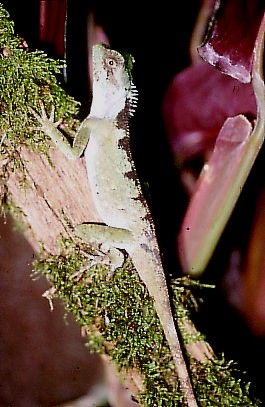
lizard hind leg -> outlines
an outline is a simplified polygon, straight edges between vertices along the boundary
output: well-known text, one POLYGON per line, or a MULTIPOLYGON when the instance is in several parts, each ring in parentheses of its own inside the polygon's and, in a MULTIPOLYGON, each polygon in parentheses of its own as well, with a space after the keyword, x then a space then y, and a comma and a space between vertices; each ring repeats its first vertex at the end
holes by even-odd
POLYGON ((118 249, 126 249, 127 244, 130 244, 131 238, 131 232, 125 229, 111 227, 103 224, 86 223, 79 225, 75 228, 75 232, 78 237, 82 240, 92 245, 92 247, 95 247, 99 255, 93 256, 93 263, 100 263, 108 265, 112 271, 118 267, 122 267, 124 260, 124 254, 118 249))

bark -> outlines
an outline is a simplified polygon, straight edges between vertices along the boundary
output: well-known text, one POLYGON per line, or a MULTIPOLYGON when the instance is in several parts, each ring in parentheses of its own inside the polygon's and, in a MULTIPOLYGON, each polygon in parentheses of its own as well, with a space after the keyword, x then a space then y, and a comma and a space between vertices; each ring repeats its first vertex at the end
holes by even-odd
MULTIPOLYGON (((87 177, 85 165, 83 158, 71 161, 67 159, 58 151, 51 148, 48 156, 36 153, 22 146, 18 153, 25 170, 23 174, 19 171, 10 172, 7 184, 10 200, 21 211, 24 227, 24 235, 37 254, 42 247, 53 256, 60 253, 60 237, 72 235, 69 225, 74 226, 84 222, 101 222, 94 205, 87 177)), ((128 407, 136 404, 129 400, 127 393, 114 377, 118 375, 109 357, 105 356, 103 360, 105 365, 108 393, 112 400, 119 400, 119 405, 128 407)), ((142 379, 137 372, 132 370, 121 376, 126 388, 133 394, 137 394, 142 386, 142 379)))
POLYGON ((69 236, 70 232, 67 222, 74 226, 81 223, 93 221, 100 222, 100 219, 97 213, 92 199, 87 177, 84 161, 82 158, 72 161, 67 159, 58 151, 51 149, 49 153, 49 157, 33 152, 23 146, 19 153, 25 169, 25 175, 17 171, 11 173, 7 184, 11 200, 15 205, 21 209, 25 222, 25 236, 38 253, 41 243, 46 251, 52 254, 58 254, 59 250, 59 241, 61 236, 69 236), (26 176, 26 183, 22 182, 24 176, 26 176))
MULTIPOLYGON (((21 210, 25 226, 24 235, 38 254, 41 246, 52 255, 60 254, 60 240, 62 236, 68 237, 72 234, 71 227, 84 222, 102 222, 94 206, 87 177, 85 165, 83 158, 72 161, 67 159, 58 151, 52 148, 47 156, 33 152, 22 146, 19 151, 20 158, 24 168, 24 173, 17 171, 9 173, 7 185, 11 202, 21 210), (27 182, 22 181, 24 176, 27 182)), ((142 378, 137 371, 132 370, 121 373, 122 381, 126 381, 126 386, 132 394, 136 395, 142 388, 142 378)), ((213 357, 212 351, 207 343, 201 341, 188 346, 187 349, 193 357, 201 362, 213 357)), ((187 323, 187 332, 196 333, 195 328, 191 322, 187 323)), ((110 370, 110 357, 103 357, 110 370)))

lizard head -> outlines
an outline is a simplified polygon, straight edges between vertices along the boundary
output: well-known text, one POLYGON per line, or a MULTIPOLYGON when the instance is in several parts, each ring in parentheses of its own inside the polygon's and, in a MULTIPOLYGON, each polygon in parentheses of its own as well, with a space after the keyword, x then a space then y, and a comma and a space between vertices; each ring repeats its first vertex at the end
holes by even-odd
POLYGON ((137 92, 132 80, 132 71, 134 59, 129 53, 121 53, 112 49, 108 46, 104 44, 97 44, 93 46, 93 98, 90 115, 111 119, 116 119, 119 114, 127 109, 128 117, 133 114, 137 99, 137 92))

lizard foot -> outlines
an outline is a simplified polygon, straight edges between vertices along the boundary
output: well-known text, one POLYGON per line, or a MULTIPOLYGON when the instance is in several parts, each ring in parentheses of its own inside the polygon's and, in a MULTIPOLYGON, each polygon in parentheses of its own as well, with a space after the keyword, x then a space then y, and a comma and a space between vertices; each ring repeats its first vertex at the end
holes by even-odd
POLYGON ((93 254, 86 253, 87 261, 86 265, 80 269, 75 273, 71 277, 71 279, 79 280, 86 271, 92 267, 99 264, 106 266, 110 269, 107 276, 107 281, 113 276, 115 269, 122 266, 124 262, 124 257, 123 253, 119 250, 115 248, 111 248, 104 244, 100 244, 98 247, 93 246, 95 253, 93 254))
POLYGON ((40 114, 35 111, 34 109, 29 106, 29 109, 31 113, 35 118, 41 125, 42 126, 34 129, 45 130, 46 130, 48 124, 50 127, 51 123, 52 123, 53 126, 57 128, 62 122, 62 119, 61 119, 56 122, 54 121, 55 117, 55 108, 53 105, 51 111, 49 118, 46 112, 45 107, 42 101, 39 101, 41 112, 40 114))

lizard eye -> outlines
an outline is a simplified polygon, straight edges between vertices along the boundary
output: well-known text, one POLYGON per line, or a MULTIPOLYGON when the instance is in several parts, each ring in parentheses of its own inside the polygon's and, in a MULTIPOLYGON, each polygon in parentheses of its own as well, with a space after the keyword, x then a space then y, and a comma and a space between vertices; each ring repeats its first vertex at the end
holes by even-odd
POLYGON ((107 58, 106 60, 106 64, 112 68, 116 66, 116 61, 112 58, 107 58))

